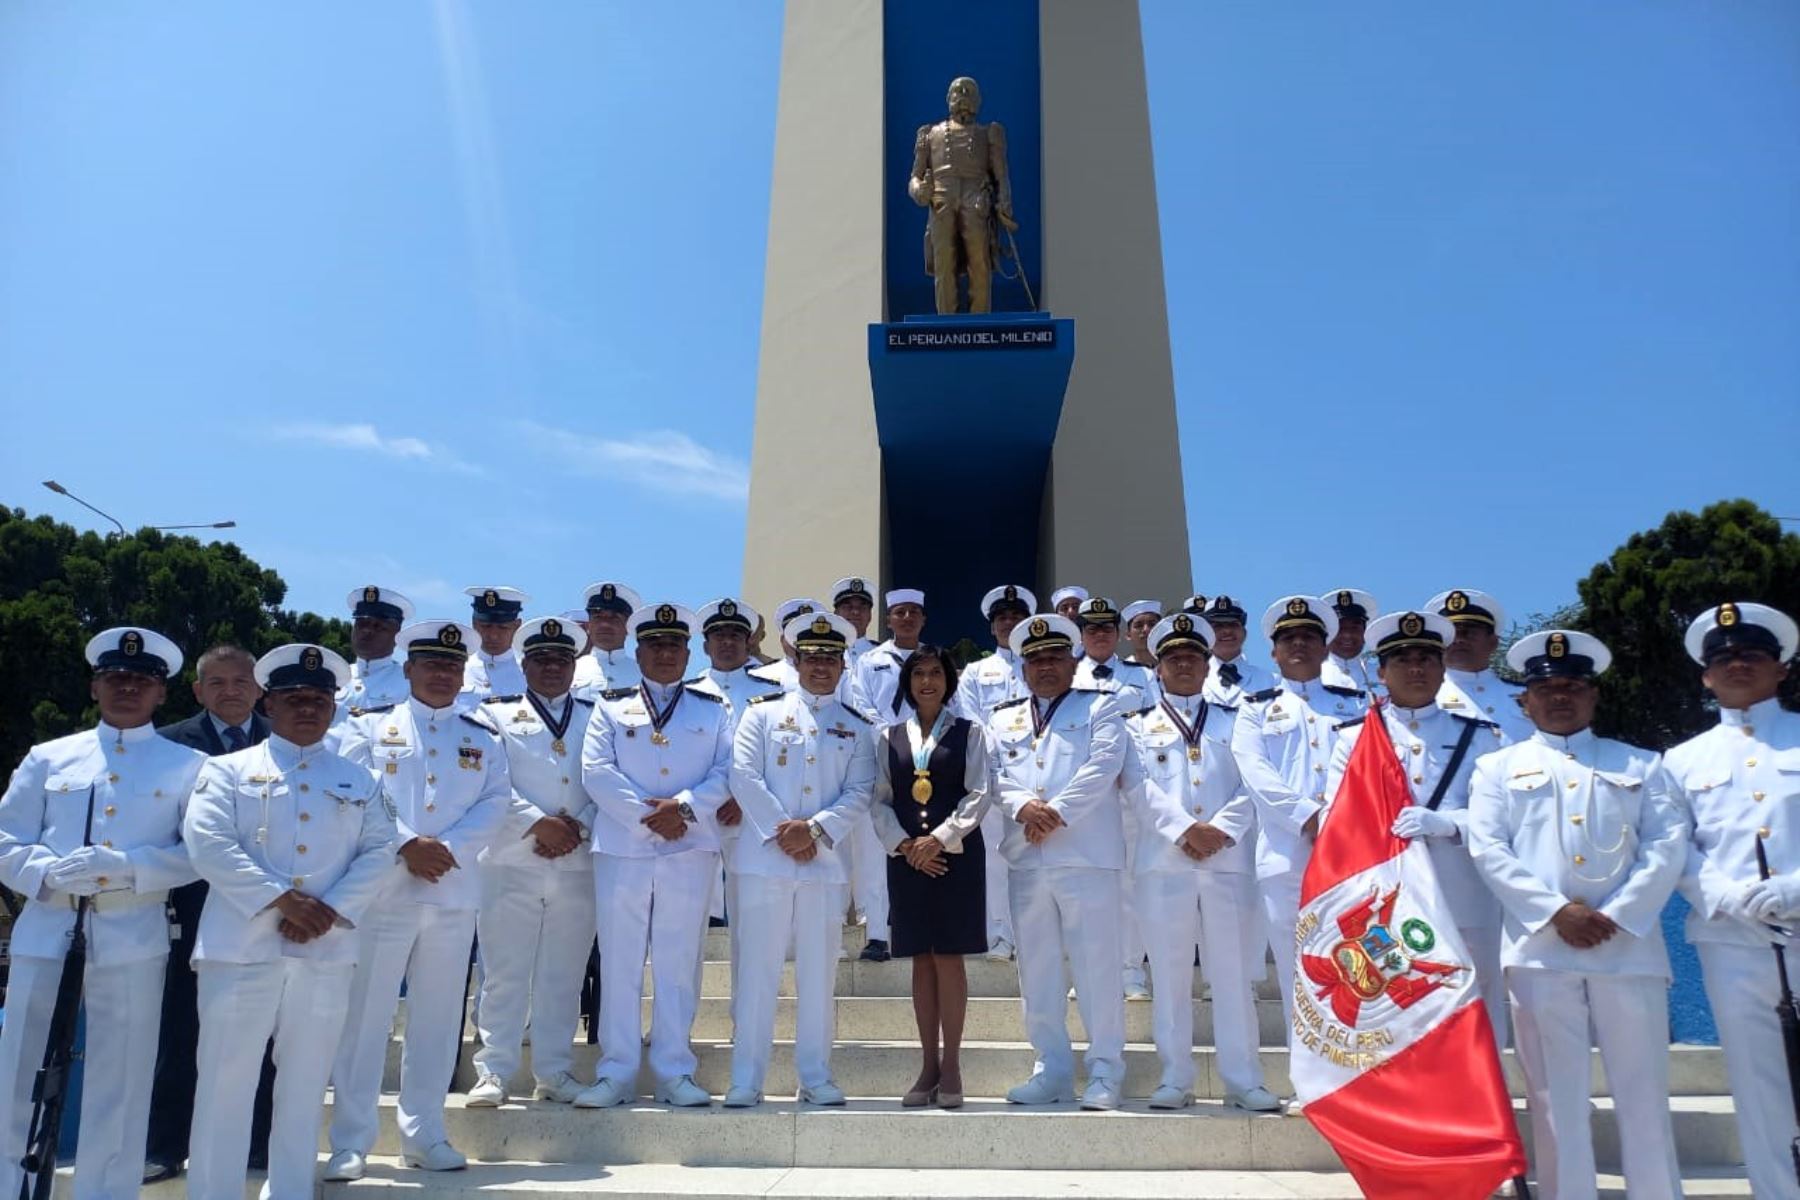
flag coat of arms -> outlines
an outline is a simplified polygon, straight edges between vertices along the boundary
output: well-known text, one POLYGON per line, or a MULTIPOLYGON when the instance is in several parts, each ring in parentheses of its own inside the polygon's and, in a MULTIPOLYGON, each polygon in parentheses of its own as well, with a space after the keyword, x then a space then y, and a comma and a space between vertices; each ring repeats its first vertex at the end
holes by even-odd
POLYGON ((1525 1169, 1525 1155, 1486 1012, 1480 1000, 1472 958, 1463 944, 1424 843, 1395 837, 1390 827, 1412 796, 1379 707, 1369 713, 1305 872, 1297 931, 1294 1015, 1290 1038, 1292 1080, 1307 1118, 1332 1145, 1366 1196, 1428 1200, 1484 1196, 1525 1169))

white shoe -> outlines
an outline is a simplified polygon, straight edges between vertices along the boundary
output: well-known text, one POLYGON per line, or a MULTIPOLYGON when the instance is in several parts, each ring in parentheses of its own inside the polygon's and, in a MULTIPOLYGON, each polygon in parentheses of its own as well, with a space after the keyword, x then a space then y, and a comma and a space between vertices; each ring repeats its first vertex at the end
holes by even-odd
POLYGON ((1094 1111, 1109 1111, 1119 1108, 1121 1098, 1117 1087, 1104 1080, 1095 1079, 1089 1082, 1081 1097, 1080 1106, 1083 1110, 1094 1111))
POLYGON ((545 1100, 563 1104, 570 1104, 588 1087, 566 1070, 549 1080, 540 1080, 536 1083, 533 1095, 535 1099, 545 1100))
POLYGON ((581 1091, 571 1103, 577 1108, 606 1108, 623 1104, 634 1098, 634 1091, 623 1084, 611 1079, 602 1078, 592 1086, 581 1091))
POLYGON ((435 1172, 463 1170, 467 1165, 467 1158, 448 1142, 443 1140, 422 1151, 403 1149, 402 1159, 406 1166, 435 1172))
POLYGON ((1249 1112, 1277 1112, 1282 1110, 1282 1103, 1274 1094, 1264 1087, 1258 1086, 1241 1093, 1228 1092, 1225 1097, 1225 1104, 1249 1112))
POLYGON ((800 1087, 797 1094, 797 1101, 825 1107, 837 1107, 846 1105, 846 1095, 834 1082, 828 1080, 822 1084, 809 1087, 800 1087))
POLYGON ((345 1182, 359 1180, 365 1175, 366 1159, 362 1153, 352 1150, 336 1151, 329 1157, 322 1178, 328 1182, 345 1182))
POLYGON ((1138 966, 1126 967, 1123 972, 1123 994, 1127 1001, 1142 1001, 1151 999, 1151 992, 1143 968, 1138 966))
POLYGON ((1185 1091, 1171 1085, 1160 1085, 1148 1099, 1148 1106, 1153 1109, 1168 1110, 1184 1108, 1193 1105, 1195 1097, 1191 1091, 1185 1091))
POLYGON ((505 1082, 498 1075, 490 1073, 482 1073, 467 1095, 466 1106, 473 1108, 494 1108, 506 1104, 508 1097, 505 1082))
POLYGON ((711 1107, 711 1097, 709 1093, 698 1086, 691 1076, 686 1075, 657 1087, 655 1095, 657 1101, 679 1107, 711 1107))
POLYGON ((723 1107, 739 1109, 755 1107, 761 1103, 763 1098, 763 1092, 747 1087, 733 1086, 728 1091, 723 1100, 723 1107))
POLYGON ((1006 1096, 1008 1103, 1024 1105, 1045 1105, 1072 1102, 1075 1098, 1072 1082, 1059 1082, 1040 1074, 1009 1090, 1006 1096))
POLYGON ((986 954, 987 959, 994 961, 1010 961, 1014 958, 1015 950, 1013 944, 1007 939, 1003 937, 996 939, 990 946, 986 954))

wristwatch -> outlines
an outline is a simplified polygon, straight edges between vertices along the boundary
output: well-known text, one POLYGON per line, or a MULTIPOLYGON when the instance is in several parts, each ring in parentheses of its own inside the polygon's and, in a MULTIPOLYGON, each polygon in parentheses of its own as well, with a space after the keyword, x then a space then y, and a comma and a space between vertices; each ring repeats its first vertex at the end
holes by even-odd
POLYGON ((694 810, 688 802, 681 800, 678 804, 678 811, 685 823, 694 823, 697 819, 694 810))
POLYGON ((818 842, 824 838, 824 831, 821 825, 815 820, 809 819, 807 823, 808 832, 814 842, 818 842))

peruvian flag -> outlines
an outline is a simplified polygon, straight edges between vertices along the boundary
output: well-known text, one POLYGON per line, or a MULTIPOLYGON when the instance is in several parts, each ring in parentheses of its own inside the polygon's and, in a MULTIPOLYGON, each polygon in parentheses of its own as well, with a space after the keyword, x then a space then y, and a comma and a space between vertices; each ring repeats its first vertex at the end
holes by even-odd
POLYGON ((1384 1198, 1485 1197, 1525 1169, 1525 1157, 1489 1021, 1477 990, 1473 964, 1438 885, 1426 845, 1390 834, 1395 817, 1411 800, 1406 777, 1377 706, 1368 713, 1302 881, 1290 1072, 1305 1115, 1331 1144, 1366 1196, 1384 1198))

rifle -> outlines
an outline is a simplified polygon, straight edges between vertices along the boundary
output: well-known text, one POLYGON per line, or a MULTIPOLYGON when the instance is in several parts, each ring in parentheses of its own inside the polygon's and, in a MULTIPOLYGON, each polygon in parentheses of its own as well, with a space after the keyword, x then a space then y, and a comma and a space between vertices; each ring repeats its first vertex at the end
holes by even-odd
MULTIPOLYGON (((1800 1007, 1791 989, 1784 949, 1782 941, 1776 940, 1771 943, 1778 969, 1780 994, 1776 1007, 1786 1057, 1787 1069, 1796 1117, 1800 1119, 1800 1007)), ((1757 838, 1755 844, 1760 879, 1767 880, 1771 874, 1762 839, 1757 838)), ((1800 1137, 1796 1137, 1790 1148, 1795 1167, 1796 1177, 1800 1179, 1800 1137)))
MULTIPOLYGON (((78 898, 75 924, 64 960, 52 1012, 43 1059, 32 1086, 33 1109, 22 1167, 20 1200, 50 1200, 57 1163, 58 1145, 69 1088, 87 955, 86 922, 91 905, 90 895, 78 898)), ((90 845, 95 791, 90 784, 83 844, 90 845)))

